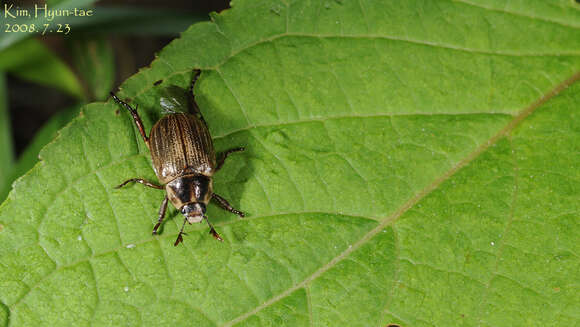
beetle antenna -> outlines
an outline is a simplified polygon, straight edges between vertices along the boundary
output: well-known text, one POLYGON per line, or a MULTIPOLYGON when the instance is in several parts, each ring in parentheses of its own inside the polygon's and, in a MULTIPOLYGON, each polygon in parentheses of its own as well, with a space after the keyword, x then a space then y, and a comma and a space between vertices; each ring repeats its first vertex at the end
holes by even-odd
POLYGON ((213 226, 209 221, 207 217, 207 216, 204 215, 204 219, 205 219, 207 223, 210 228, 210 234, 216 239, 220 241, 224 241, 223 240, 219 234, 216 231, 213 226))
POLYGON ((174 244, 174 246, 177 246, 179 243, 183 242, 182 234, 184 234, 183 229, 184 231, 185 223, 187 222, 187 218, 184 218, 184 221, 180 231, 176 240, 174 244))

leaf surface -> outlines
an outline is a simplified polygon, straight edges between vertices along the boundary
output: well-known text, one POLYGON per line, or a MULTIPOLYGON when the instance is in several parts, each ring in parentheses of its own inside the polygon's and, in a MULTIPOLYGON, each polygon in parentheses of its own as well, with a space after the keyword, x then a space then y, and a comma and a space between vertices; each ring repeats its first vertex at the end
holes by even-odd
POLYGON ((249 215, 242 220, 210 205, 208 215, 226 241, 215 242, 204 225, 188 226, 184 246, 172 247, 182 219, 173 208, 160 236, 150 236, 163 193, 137 185, 114 191, 113 186, 132 176, 155 180, 148 152, 127 113, 110 102, 90 104, 41 154, 43 161, 19 181, 0 210, 0 293, 6 325, 223 326, 384 326, 391 322, 406 326, 450 325, 485 326, 571 326, 579 319, 578 260, 578 225, 580 117, 577 108, 580 98, 580 36, 577 4, 568 1, 504 7, 499 2, 345 1, 238 1, 210 22, 193 25, 160 53, 151 66, 126 81, 118 95, 138 104, 147 130, 160 116, 156 89, 174 84, 187 88, 195 67, 204 70, 194 91, 219 151, 243 145, 248 151, 231 156, 214 180, 214 190, 249 215))
POLYGON ((39 160, 39 153, 42 148, 53 140, 57 136, 57 132, 79 114, 81 105, 80 103, 69 108, 67 108, 55 114, 41 127, 32 140, 22 152, 10 170, 5 173, 9 173, 0 188, 0 202, 5 199, 12 187, 13 182, 32 168, 39 160))

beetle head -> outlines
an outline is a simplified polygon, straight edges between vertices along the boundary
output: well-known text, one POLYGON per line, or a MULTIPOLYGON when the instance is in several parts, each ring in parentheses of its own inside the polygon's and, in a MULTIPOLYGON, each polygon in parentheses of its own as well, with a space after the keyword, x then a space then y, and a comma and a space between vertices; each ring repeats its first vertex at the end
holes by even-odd
POLYGON ((190 224, 197 223, 201 222, 203 219, 206 211, 206 207, 204 203, 194 202, 195 203, 190 203, 186 204, 181 208, 181 212, 185 217, 190 224))
POLYGON ((179 209, 189 223, 196 223, 201 222, 204 218, 207 203, 210 201, 212 194, 212 182, 210 177, 199 175, 188 175, 190 176, 179 177, 168 183, 166 187, 167 196, 174 206, 179 209))

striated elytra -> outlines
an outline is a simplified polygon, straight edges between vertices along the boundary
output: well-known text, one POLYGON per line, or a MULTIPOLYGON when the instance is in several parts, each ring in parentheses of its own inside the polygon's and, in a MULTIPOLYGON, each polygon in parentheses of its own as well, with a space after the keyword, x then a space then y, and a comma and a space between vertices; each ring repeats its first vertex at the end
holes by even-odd
POLYGON ((162 97, 160 102, 168 114, 161 118, 152 128, 148 137, 145 132, 142 121, 135 109, 111 93, 114 100, 129 111, 145 143, 150 150, 154 170, 162 186, 140 178, 132 178, 115 187, 120 188, 132 182, 137 182, 149 187, 165 190, 166 194, 159 210, 158 221, 152 232, 156 234, 166 213, 168 200, 184 215, 184 221, 174 245, 176 246, 183 241, 182 235, 185 223, 198 223, 205 219, 210 229, 210 233, 218 240, 223 241, 206 216, 206 206, 212 200, 222 208, 244 218, 244 213, 235 209, 222 197, 213 192, 212 176, 221 168, 228 155, 234 152, 244 151, 243 147, 234 148, 226 151, 217 162, 211 137, 207 125, 195 100, 193 86, 201 71, 195 70, 190 91, 187 97, 182 98, 183 90, 176 87, 169 90, 175 92, 176 96, 162 97))

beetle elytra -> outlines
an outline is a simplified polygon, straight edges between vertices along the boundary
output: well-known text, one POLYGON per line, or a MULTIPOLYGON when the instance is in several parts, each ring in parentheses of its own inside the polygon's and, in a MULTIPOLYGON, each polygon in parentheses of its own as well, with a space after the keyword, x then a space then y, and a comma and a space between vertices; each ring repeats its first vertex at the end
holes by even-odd
MULTIPOLYGON (((147 136, 142 122, 137 110, 111 93, 114 100, 129 111, 145 143, 150 151, 154 170, 161 185, 139 178, 131 178, 116 187, 120 188, 132 182, 137 182, 149 187, 167 191, 159 211, 157 223, 152 230, 155 236, 165 216, 168 202, 172 203, 184 216, 183 224, 174 244, 176 246, 183 241, 183 231, 186 223, 198 223, 205 220, 210 228, 210 232, 217 240, 223 240, 209 221, 205 214, 207 204, 212 200, 220 207, 243 218, 245 214, 232 207, 224 198, 213 192, 212 176, 221 168, 229 154, 236 152, 243 151, 243 147, 234 148, 227 151, 217 161, 212 140, 207 125, 196 102, 193 87, 201 71, 195 70, 190 92, 185 100, 178 95, 160 99, 161 104, 169 113, 156 122, 147 136)), ((175 86, 173 90, 177 89, 183 91, 175 86)))

